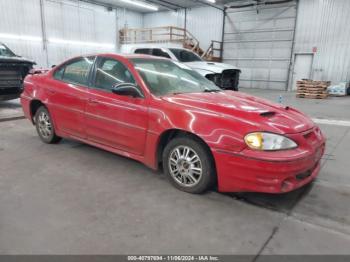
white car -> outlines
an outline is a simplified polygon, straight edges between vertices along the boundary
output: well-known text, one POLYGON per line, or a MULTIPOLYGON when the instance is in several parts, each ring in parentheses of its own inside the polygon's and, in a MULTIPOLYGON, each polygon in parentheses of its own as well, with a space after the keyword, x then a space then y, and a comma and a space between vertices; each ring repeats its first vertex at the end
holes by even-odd
POLYGON ((181 48, 158 48, 140 47, 136 47, 132 53, 139 54, 144 54, 163 57, 169 58, 176 61, 183 63, 195 70, 199 73, 215 83, 219 87, 226 90, 233 90, 238 91, 239 77, 241 70, 233 66, 228 64, 215 62, 205 61, 195 53, 187 49, 181 48))

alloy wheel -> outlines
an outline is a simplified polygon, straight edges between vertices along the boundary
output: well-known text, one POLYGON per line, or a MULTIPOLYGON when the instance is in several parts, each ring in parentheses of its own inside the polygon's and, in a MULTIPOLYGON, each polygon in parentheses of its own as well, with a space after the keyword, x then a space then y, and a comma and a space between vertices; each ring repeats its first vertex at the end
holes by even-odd
POLYGON ((201 179, 203 171, 202 167, 202 163, 200 158, 198 154, 191 147, 181 145, 174 148, 171 152, 169 156, 168 162, 169 168, 170 173, 176 182, 182 186, 188 187, 192 187, 198 184, 201 179))
POLYGON ((51 121, 49 115, 45 112, 43 111, 39 113, 38 120, 38 128, 41 136, 46 139, 50 138, 50 137, 52 134, 52 126, 51 121))

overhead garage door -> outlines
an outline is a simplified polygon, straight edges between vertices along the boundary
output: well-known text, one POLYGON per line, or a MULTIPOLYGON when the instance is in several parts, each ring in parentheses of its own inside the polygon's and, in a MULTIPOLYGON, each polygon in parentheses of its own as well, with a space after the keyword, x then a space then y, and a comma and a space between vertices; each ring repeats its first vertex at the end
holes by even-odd
POLYGON ((240 87, 257 88, 265 88, 283 90, 287 89, 288 85, 290 62, 292 52, 296 15, 296 3, 292 1, 284 4, 263 5, 251 7, 239 8, 229 8, 225 19, 224 36, 224 53, 223 57, 225 62, 239 67, 242 71, 240 83, 240 87))

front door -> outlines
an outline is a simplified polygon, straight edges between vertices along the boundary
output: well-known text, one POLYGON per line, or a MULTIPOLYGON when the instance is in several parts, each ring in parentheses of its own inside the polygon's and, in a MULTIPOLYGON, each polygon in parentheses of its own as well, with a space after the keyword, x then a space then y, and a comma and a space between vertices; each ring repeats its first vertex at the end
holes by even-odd
POLYGON ((127 96, 122 96, 112 93, 112 87, 119 83, 135 83, 134 78, 130 72, 123 63, 114 59, 99 57, 96 63, 95 76, 92 85, 88 94, 88 98, 86 108, 86 130, 88 139, 95 142, 108 146, 132 153, 142 155, 144 151, 146 135, 146 131, 148 126, 148 109, 145 98, 135 98, 127 96))
POLYGON ((296 86, 297 81, 304 79, 309 79, 311 78, 311 74, 313 59, 313 55, 311 54, 296 54, 295 57, 295 61, 293 73, 293 83, 292 90, 296 90, 297 84, 296 86))

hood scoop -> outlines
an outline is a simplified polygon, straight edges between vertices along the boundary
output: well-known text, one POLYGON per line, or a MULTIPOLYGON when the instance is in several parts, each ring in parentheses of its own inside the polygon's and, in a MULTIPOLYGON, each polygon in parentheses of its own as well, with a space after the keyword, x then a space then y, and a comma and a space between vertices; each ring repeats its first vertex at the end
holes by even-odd
POLYGON ((274 116, 276 113, 276 112, 271 111, 268 111, 260 113, 260 116, 264 117, 268 117, 266 118, 274 116))

